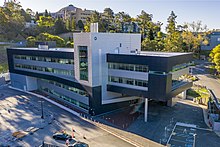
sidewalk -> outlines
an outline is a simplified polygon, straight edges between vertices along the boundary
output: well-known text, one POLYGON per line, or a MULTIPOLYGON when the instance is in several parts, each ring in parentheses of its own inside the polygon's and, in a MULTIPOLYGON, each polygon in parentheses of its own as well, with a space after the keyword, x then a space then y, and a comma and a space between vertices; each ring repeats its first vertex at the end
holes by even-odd
POLYGON ((163 147, 163 145, 156 142, 152 141, 151 140, 140 136, 133 133, 116 128, 103 124, 102 124, 98 122, 86 119, 84 120, 86 120, 102 129, 115 136, 122 139, 123 140, 130 143, 131 144, 137 147, 163 147))
MULTIPOLYGON (((212 128, 209 123, 208 115, 207 106, 202 105, 198 105, 203 109, 203 112, 204 120, 207 126, 211 129, 212 129, 212 128)), ((214 131, 216 134, 217 135, 220 137, 220 132, 216 131, 214 131)))

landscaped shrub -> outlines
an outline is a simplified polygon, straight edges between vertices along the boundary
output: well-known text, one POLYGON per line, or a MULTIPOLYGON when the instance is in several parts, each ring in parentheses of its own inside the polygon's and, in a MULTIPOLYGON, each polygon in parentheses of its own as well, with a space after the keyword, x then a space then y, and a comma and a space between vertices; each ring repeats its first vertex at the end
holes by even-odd
POLYGON ((194 87, 188 90, 187 91, 187 95, 192 97, 196 98, 196 101, 201 104, 207 105, 208 101, 209 101, 210 95, 207 89, 203 87, 194 86, 194 87))

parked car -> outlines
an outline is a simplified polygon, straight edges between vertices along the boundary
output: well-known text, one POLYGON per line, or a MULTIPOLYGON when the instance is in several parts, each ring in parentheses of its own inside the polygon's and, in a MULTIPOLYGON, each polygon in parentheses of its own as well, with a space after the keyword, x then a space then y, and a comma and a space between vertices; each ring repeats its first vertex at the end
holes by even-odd
POLYGON ((68 147, 89 147, 89 145, 83 142, 74 140, 75 139, 69 139, 66 141, 66 145, 68 141, 68 147))
POLYGON ((55 133, 54 135, 53 133, 53 138, 56 140, 66 140, 72 138, 72 136, 68 134, 64 133, 55 133))

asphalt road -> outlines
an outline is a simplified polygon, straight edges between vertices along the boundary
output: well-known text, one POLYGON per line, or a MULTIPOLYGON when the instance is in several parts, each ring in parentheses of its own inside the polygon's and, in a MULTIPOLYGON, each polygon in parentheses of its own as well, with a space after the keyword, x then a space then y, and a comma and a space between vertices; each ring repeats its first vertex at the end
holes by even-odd
POLYGON ((0 135, 0 146, 2 142, 2 144, 14 146, 19 146, 17 145, 28 147, 39 146, 43 141, 60 146, 65 146, 65 142, 52 139, 52 134, 57 131, 65 129, 67 133, 71 133, 71 129, 74 128, 76 132, 75 133, 76 140, 82 141, 88 143, 92 147, 116 147, 120 146, 125 147, 132 147, 133 145, 118 138, 83 120, 46 101, 43 102, 44 113, 45 119, 43 123, 41 117, 41 99, 37 97, 33 96, 4 87, 0 87, 0 94, 4 94, 0 98, 0 135), (33 133, 33 135, 28 135, 23 138, 22 137, 22 141, 10 141, 11 134, 16 131, 21 130, 25 130, 30 127, 39 127, 42 126, 44 127, 33 133), (52 124, 48 124, 49 119, 47 118, 51 115, 53 115, 55 119, 52 124), (86 139, 82 138, 86 136, 86 139))
POLYGON ((203 85, 210 89, 215 93, 216 97, 220 99, 220 81, 219 81, 216 79, 211 75, 210 75, 208 71, 208 67, 210 63, 205 61, 198 61, 199 64, 200 62, 200 64, 196 66, 193 70, 193 75, 195 75, 200 79, 194 83, 197 84, 203 85))

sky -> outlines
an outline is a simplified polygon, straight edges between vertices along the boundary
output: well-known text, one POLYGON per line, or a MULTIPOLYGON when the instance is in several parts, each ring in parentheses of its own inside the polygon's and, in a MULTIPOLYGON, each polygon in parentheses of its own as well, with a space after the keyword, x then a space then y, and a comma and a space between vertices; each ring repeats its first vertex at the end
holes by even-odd
MULTIPOLYGON (((176 18, 177 24, 183 25, 185 22, 192 23, 190 22, 201 20, 203 25, 207 25, 208 29, 212 30, 213 29, 220 29, 220 0, 18 0, 24 9, 31 8, 34 12, 38 11, 39 12, 44 12, 46 8, 50 12, 55 12, 62 8, 71 4, 79 8, 92 10, 96 10, 103 13, 104 8, 110 7, 115 13, 122 11, 126 12, 133 17, 135 17, 143 10, 150 14, 153 14, 153 21, 155 22, 159 21, 163 23, 162 29, 166 28, 167 23, 167 19, 172 11, 177 15, 177 20, 176 18)), ((0 5, 2 6, 5 0, 0 0, 0 5)))

